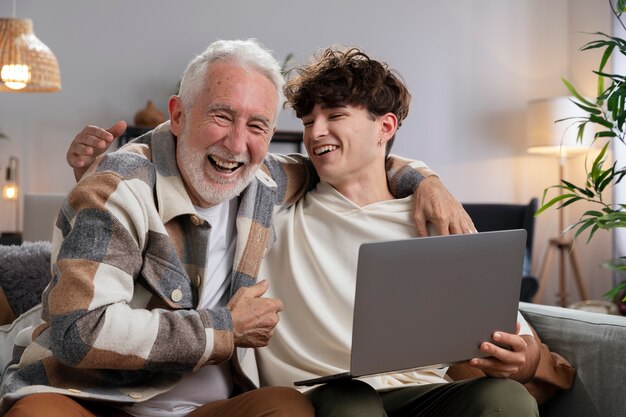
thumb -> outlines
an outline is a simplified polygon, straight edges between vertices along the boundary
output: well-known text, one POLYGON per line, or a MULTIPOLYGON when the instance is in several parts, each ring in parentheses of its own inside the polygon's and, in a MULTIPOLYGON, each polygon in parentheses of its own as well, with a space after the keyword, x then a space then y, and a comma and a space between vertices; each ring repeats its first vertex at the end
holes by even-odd
POLYGON ((248 288, 249 296, 254 298, 262 296, 267 290, 269 286, 269 284, 267 280, 263 280, 249 287, 248 288))
POLYGON ((127 127, 127 123, 125 121, 121 120, 109 128, 105 130, 112 134, 114 138, 116 138, 123 134, 127 127))

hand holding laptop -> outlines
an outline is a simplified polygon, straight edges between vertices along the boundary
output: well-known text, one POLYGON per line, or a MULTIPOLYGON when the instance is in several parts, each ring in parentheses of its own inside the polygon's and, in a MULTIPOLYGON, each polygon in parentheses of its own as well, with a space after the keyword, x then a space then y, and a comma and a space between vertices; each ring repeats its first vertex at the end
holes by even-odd
MULTIPOLYGON (((488 376, 500 378, 511 378, 519 381, 529 379, 532 375, 526 370, 535 365, 527 361, 526 354, 530 343, 537 343, 533 338, 525 337, 501 331, 496 331, 493 336, 493 342, 483 342, 480 346, 480 350, 490 356, 479 358, 474 358, 468 361, 468 365, 476 368, 482 371, 488 376)), ((520 327, 519 322, 517 324, 516 333, 519 333, 520 327)), ((540 358, 532 358, 531 362, 540 358)))

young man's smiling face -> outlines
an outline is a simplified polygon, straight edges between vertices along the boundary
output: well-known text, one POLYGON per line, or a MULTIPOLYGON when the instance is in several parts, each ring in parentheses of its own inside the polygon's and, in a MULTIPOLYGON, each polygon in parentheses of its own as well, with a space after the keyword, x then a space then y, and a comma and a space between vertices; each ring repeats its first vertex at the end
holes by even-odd
POLYGON ((356 181, 363 183, 370 177, 374 171, 379 172, 372 165, 380 164, 381 170, 384 166, 385 152, 384 144, 386 141, 384 121, 385 116, 376 117, 371 114, 363 107, 348 105, 336 107, 326 107, 317 103, 312 109, 311 113, 301 118, 304 126, 303 141, 310 158, 322 180, 338 188, 343 184, 356 181), (383 142, 381 147, 381 138, 383 142))
POLYGON ((192 202, 197 205, 207 207, 229 200, 240 194, 253 178, 268 149, 269 143, 275 129, 278 94, 275 86, 266 76, 253 69, 245 69, 234 63, 215 63, 205 74, 206 82, 189 109, 185 109, 180 99, 175 97, 170 100, 171 130, 177 137, 177 163, 192 202))

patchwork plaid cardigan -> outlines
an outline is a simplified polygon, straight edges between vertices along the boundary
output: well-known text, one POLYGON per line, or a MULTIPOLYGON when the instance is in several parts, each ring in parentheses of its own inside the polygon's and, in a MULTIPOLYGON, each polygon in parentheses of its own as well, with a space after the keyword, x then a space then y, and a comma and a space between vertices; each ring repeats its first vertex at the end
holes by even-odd
MULTIPOLYGON (((230 312, 225 308, 194 310, 203 279, 210 225, 197 215, 186 192, 176 164, 175 141, 167 122, 120 150, 104 156, 68 195, 55 225, 52 260, 53 279, 43 294, 43 324, 18 336, 14 352, 16 361, 4 372, 1 390, 0 416, 18 399, 31 393, 54 392, 74 397, 113 402, 123 405, 145 400, 171 388, 183 375, 207 365, 230 361, 237 392, 255 388, 254 374, 244 372, 241 363, 254 357, 251 350, 234 347, 230 312)), ((271 222, 273 211, 298 199, 319 181, 309 162, 302 156, 268 156, 255 178, 241 195, 236 223, 237 233, 236 250, 229 291, 231 296, 241 287, 252 285, 256 280, 262 258, 273 242, 271 222)), ((393 191, 398 196, 412 192, 424 176, 432 174, 427 168, 395 158, 388 166, 393 191)))

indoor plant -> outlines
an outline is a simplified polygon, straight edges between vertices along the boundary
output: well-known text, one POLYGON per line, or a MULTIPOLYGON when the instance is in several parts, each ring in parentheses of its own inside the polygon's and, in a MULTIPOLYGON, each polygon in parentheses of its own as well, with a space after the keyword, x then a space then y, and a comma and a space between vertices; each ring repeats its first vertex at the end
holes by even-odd
MULTIPOLYGON (((606 67, 610 58, 619 53, 626 58, 626 40, 600 32, 595 32, 599 38, 584 45, 580 50, 604 49, 598 68, 594 73, 598 74, 597 97, 590 99, 582 96, 572 84, 563 78, 564 84, 574 97, 573 102, 587 114, 583 116, 563 119, 556 122, 570 121, 577 129, 578 139, 581 143, 584 131, 591 124, 595 125, 596 130, 594 141, 605 141, 599 153, 588 167, 586 162, 586 180, 584 185, 580 186, 564 180, 559 184, 546 189, 537 215, 555 205, 559 209, 579 201, 587 201, 593 204, 596 209, 588 210, 573 224, 564 231, 575 230, 575 239, 587 230, 588 234, 588 242, 598 230, 609 230, 626 226, 626 203, 606 202, 602 195, 609 186, 619 184, 626 174, 626 167, 619 167, 617 160, 610 164, 607 157, 609 146, 616 141, 626 146, 626 75, 607 72, 606 67), (555 189, 561 192, 556 197, 548 198, 548 192, 555 189)), ((626 315, 626 281, 623 281, 604 296, 617 302, 622 313, 626 315)), ((626 11, 626 0, 609 0, 610 8, 626 32, 626 27, 622 21, 622 13, 626 11)), ((626 271, 626 256, 604 262, 606 266, 614 270, 626 271)))

